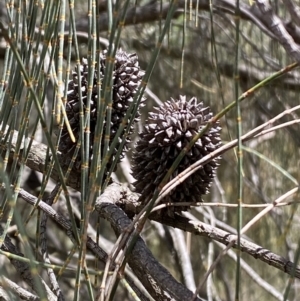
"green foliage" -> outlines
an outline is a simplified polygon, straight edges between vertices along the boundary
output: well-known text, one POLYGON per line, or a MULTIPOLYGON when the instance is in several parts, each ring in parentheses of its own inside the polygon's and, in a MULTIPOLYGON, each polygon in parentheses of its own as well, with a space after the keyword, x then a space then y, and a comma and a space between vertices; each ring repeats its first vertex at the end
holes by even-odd
MULTIPOLYGON (((124 264, 129 260, 135 237, 144 226, 142 217, 134 233, 125 228, 122 238, 129 234, 123 259, 117 262, 120 268, 116 283, 103 282, 104 291, 100 289, 106 262, 97 261, 91 249, 86 250, 88 235, 109 254, 116 239, 110 227, 113 222, 100 220, 97 212, 93 212, 96 200, 109 184, 103 180, 107 164, 117 145, 116 164, 125 144, 126 135, 144 96, 147 98, 139 124, 135 126, 134 132, 140 132, 149 112, 162 102, 180 95, 195 96, 213 111, 220 120, 224 146, 266 122, 265 130, 273 127, 272 131, 241 141, 243 162, 239 164, 236 145, 229 147, 224 151, 216 180, 209 195, 204 197, 205 206, 198 205, 190 210, 187 216, 233 234, 253 220, 267 206, 279 200, 284 203, 262 216, 244 233, 246 239, 295 264, 300 248, 298 234, 299 214, 298 210, 299 194, 294 191, 299 185, 299 109, 299 71, 293 57, 284 49, 266 24, 254 22, 260 15, 254 15, 247 2, 241 4, 240 31, 235 30, 234 7, 226 6, 223 12, 217 5, 211 12, 208 4, 201 4, 201 10, 195 8, 196 1, 52 1, 8 1, 0 4, 0 57, 0 137, 1 141, 0 176, 2 187, 0 194, 0 264, 1 274, 0 285, 14 301, 16 296, 7 278, 45 300, 55 300, 47 272, 54 271, 62 294, 66 300, 95 300, 101 295, 104 300, 140 300, 131 289, 138 291, 130 281, 140 282, 124 264), (89 132, 91 91, 88 90, 86 107, 81 106, 78 150, 83 161, 79 176, 72 173, 72 163, 63 170, 57 150, 63 126, 68 123, 64 109, 67 98, 68 81, 84 56, 88 59, 88 84, 92 83, 94 75, 100 64, 99 52, 107 48, 107 57, 114 58, 119 47, 130 53, 137 53, 141 67, 146 71, 142 84, 128 109, 115 137, 111 141, 109 127, 111 114, 114 59, 107 59, 105 77, 97 83, 98 109, 92 164, 89 164, 91 136, 89 132), (69 230, 64 232, 58 222, 47 220, 40 209, 25 202, 20 192, 27 191, 40 202, 47 202, 69 222, 69 230), (9 260, 16 255, 18 260, 27 259, 23 268, 32 275, 38 275, 24 284, 9 260), (31 152, 36 146, 35 141, 45 144, 43 162, 34 166, 31 152), (242 190, 242 223, 237 225, 238 190, 242 190), (7 249, 9 236, 17 249, 15 253, 7 249), (238 117, 235 109, 238 102, 242 114, 238 117), (241 134, 237 128, 237 119, 241 122, 241 134), (47 235, 43 232, 43 219, 46 223, 47 235), (256 19, 245 18, 245 11, 256 19), (238 182, 238 173, 243 181, 238 182), (272 122, 280 114, 284 115, 272 122)), ((241 300, 281 300, 284 291, 289 300, 297 300, 297 285, 288 286, 292 269, 283 271, 259 260, 245 246, 244 253, 236 252, 239 264, 229 254, 223 256, 199 292, 201 297, 211 300, 234 300, 234 286, 241 300), (255 275, 264 281, 255 281, 255 275), (244 264, 251 268, 250 273, 244 264)), ((194 286, 186 280, 186 272, 171 227, 147 223, 141 234, 157 259, 181 282, 192 291, 203 281, 204 275, 221 252, 221 246, 208 234, 204 237, 185 233, 185 246, 194 279, 194 286)), ((134 180, 130 174, 131 150, 112 177, 130 186, 134 180)), ((282 3, 278 8, 282 21, 287 9, 282 3)), ((144 291, 144 300, 151 300, 144 291)), ((117 241, 117 248, 123 242, 117 241)), ((294 274, 299 278, 299 270, 294 274)))

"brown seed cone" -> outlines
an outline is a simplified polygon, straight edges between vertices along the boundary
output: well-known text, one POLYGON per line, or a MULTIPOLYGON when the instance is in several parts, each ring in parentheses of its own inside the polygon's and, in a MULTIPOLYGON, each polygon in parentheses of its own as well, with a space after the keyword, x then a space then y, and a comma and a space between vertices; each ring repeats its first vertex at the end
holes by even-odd
MULTIPOLYGON (((178 155, 181 151, 203 128, 213 116, 209 107, 204 107, 202 102, 198 103, 196 98, 194 97, 187 101, 185 96, 180 96, 179 100, 172 99, 164 103, 160 108, 155 108, 155 113, 149 113, 149 117, 140 136, 133 153, 133 162, 132 173, 136 180, 134 184, 136 191, 144 196, 151 196, 162 180, 178 155)), ((193 174, 187 179, 173 190, 167 197, 162 200, 163 203, 172 202, 197 202, 201 201, 201 196, 208 193, 217 168, 219 164, 220 157, 214 159, 193 174)), ((197 141, 181 161, 179 165, 171 176, 170 180, 176 176, 198 160, 219 148, 221 144, 220 133, 221 129, 217 122, 197 141)), ((189 209, 185 206, 174 206, 174 212, 179 212, 189 209)))
MULTIPOLYGON (((110 143, 112 142, 123 119, 126 114, 128 108, 133 101, 134 96, 139 88, 144 72, 140 69, 137 56, 136 54, 129 54, 119 49, 116 54, 113 73, 112 100, 111 130, 110 135, 110 143)), ((61 138, 59 144, 59 151, 63 153, 65 165, 69 164, 74 153, 79 136, 80 130, 79 110, 80 110, 78 81, 81 80, 81 89, 83 105, 84 110, 87 102, 88 86, 88 63, 87 59, 83 59, 79 70, 75 69, 72 74, 72 78, 68 84, 66 111, 70 125, 76 140, 75 144, 72 142, 66 127, 64 124, 61 138)), ((97 102, 98 98, 97 89, 97 68, 95 68, 91 100, 90 105, 90 162, 93 155, 93 145, 95 133, 95 129, 97 118, 97 102)), ((106 50, 100 54, 100 79, 104 78, 106 67, 106 50)), ((81 166, 81 157, 80 150, 76 159, 74 168, 79 171, 81 166)), ((115 147, 114 153, 107 166, 107 171, 115 158, 116 153, 121 141, 115 147)), ((104 124, 102 144, 102 152, 103 154, 104 138, 106 128, 104 124)), ((137 121, 139 117, 138 111, 134 119, 137 121)), ((129 133, 133 132, 133 126, 131 126, 129 133)), ((125 145, 124 150, 130 139, 128 138, 125 145)))

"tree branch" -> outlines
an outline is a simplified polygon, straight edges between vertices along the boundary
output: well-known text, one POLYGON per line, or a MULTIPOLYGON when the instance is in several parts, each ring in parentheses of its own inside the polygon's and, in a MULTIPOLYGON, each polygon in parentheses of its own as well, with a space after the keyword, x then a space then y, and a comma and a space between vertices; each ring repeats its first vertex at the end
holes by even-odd
POLYGON ((295 43, 293 39, 285 28, 283 23, 279 17, 274 13, 272 8, 268 0, 257 0, 256 3, 259 8, 264 16, 264 19, 269 28, 273 33, 276 37, 280 43, 285 49, 287 53, 296 59, 297 62, 300 62, 300 50, 299 46, 295 43))
MULTIPOLYGON (((236 239, 236 235, 222 230, 199 221, 194 221, 178 214, 174 217, 166 216, 162 216, 158 214, 151 214, 149 218, 163 224, 189 232, 193 234, 198 235, 212 239, 221 243, 224 245, 228 245, 233 239, 236 239)), ((295 264, 281 256, 274 253, 269 250, 264 248, 261 246, 242 238, 240 250, 248 254, 256 259, 258 259, 292 276, 292 271, 295 264)), ((138 195, 131 192, 125 185, 113 184, 114 195, 111 199, 112 202, 124 209, 125 213, 133 215, 134 206, 137 213, 140 210, 138 200, 138 195)), ((300 266, 297 265, 294 276, 300 279, 300 266)), ((102 202, 108 202, 110 198, 106 195, 104 195, 99 198, 102 202), (106 199, 101 200, 102 197, 106 199)), ((233 248, 239 249, 237 242, 234 242, 233 248)))
MULTIPOLYGON (((18 272, 19 274, 22 278, 35 292, 39 292, 39 288, 38 288, 35 280, 31 272, 31 270, 29 264, 25 263, 13 258, 10 259, 10 260, 12 264, 18 272)), ((2 245, 1 248, 4 251, 23 257, 23 254, 17 250, 17 249, 11 241, 9 237, 7 236, 6 236, 2 245)), ((56 301, 57 299, 56 297, 44 281, 39 275, 35 275, 35 277, 39 277, 41 282, 42 283, 44 287, 49 301, 56 301)), ((2 227, 0 227, 0 234, 2 235, 3 231, 2 227)))
MULTIPOLYGON (((47 164, 46 159, 47 146, 44 144, 33 140, 32 146, 29 152, 27 160, 25 164, 33 170, 43 173, 47 164)), ((80 173, 72 171, 67 181, 67 185, 79 191, 80 183, 80 173)), ((12 130, 9 134, 13 136, 9 155, 9 163, 11 163, 14 159, 15 150, 19 132, 12 130)), ((6 134, 6 130, 5 132, 0 132, 0 151, 1 153, 7 150, 7 144, 4 140, 6 134)), ((54 167, 51 174, 51 178, 55 181, 59 181, 59 177, 58 168, 54 167)), ((62 168, 64 172, 68 169, 64 167, 63 158, 60 152, 57 152, 59 161, 62 168)), ((22 142, 20 150, 20 157, 21 157, 24 147, 22 142)))
POLYGON ((11 291, 13 292, 20 297, 21 301, 22 300, 39 301, 40 299, 38 296, 34 295, 21 287, 14 282, 7 278, 3 276, 2 275, 0 282, 7 293, 7 291, 11 291))
MULTIPOLYGON (((138 251, 134 251, 137 257, 132 257, 129 262, 133 270, 138 278, 145 288, 149 289, 149 281, 159 283, 161 282, 157 282, 156 275, 151 270, 148 277, 141 277, 145 274, 136 273, 136 269, 138 271, 143 270, 144 266, 147 265, 150 267, 152 265, 157 266, 159 264, 145 245, 139 245, 138 251), (143 258, 138 254, 144 254, 143 258), (148 259, 148 255, 150 256, 148 259)), ((22 188, 19 193, 19 196, 28 203, 33 206, 37 205, 36 206, 40 209, 53 220, 62 228, 74 244, 76 240, 72 231, 72 226, 70 222, 66 218, 59 214, 49 205, 42 201, 37 204, 37 198, 33 196, 24 190, 22 188)), ((108 257, 107 253, 103 250, 88 236, 87 241, 87 247, 101 262, 106 263, 108 257)), ((125 275, 126 280, 142 301, 146 301, 148 300, 133 282, 125 275)), ((185 287, 181 285, 181 287, 184 291, 188 291, 185 287)), ((172 282, 172 275, 167 279, 172 282)), ((111 269, 115 268, 114 264, 112 264, 111 269)), ((186 299, 175 299, 178 300, 188 300, 186 299)), ((165 299, 155 299, 158 300, 167 300, 165 299)))
MULTIPOLYGON (((146 288, 155 300, 190 300, 194 294, 180 283, 174 279, 172 275, 155 259, 143 240, 139 237, 128 259, 128 264, 140 280, 142 281, 146 288)), ((122 209, 115 205, 116 201, 123 198, 122 192, 123 192, 122 188, 118 191, 117 187, 122 187, 118 184, 112 184, 97 201, 95 208, 100 216, 108 220, 116 233, 119 236, 132 222, 124 212, 122 209)), ((196 300, 200 300, 198 297, 196 300)))
POLYGON ((292 19, 295 23, 296 25, 300 26, 300 10, 299 6, 295 5, 292 0, 283 0, 283 2, 287 8, 290 14, 292 19))
MULTIPOLYGON (((167 217, 162 218, 153 214, 150 218, 166 225, 181 229, 192 233, 198 235, 204 236, 215 240, 227 245, 233 237, 233 235, 225 231, 223 231, 200 222, 196 223, 182 216, 178 216, 174 219, 167 217)), ((241 247, 241 251, 245 252, 257 259, 267 263, 289 274, 290 275, 294 264, 282 257, 273 253, 272 252, 246 240, 242 240, 241 247)), ((122 208, 126 212, 128 216, 134 216, 140 209, 140 205, 137 201, 139 196, 131 192, 127 187, 119 186, 116 183, 115 190, 116 195, 113 202, 122 208)), ((47 147, 43 144, 34 141, 32 145, 26 165, 34 170, 42 172, 44 169, 47 147)), ((78 189, 78 184, 80 180, 80 174, 73 173, 73 177, 69 178, 68 185, 72 186, 73 188, 78 189)), ((10 159, 13 159, 15 144, 18 132, 14 130, 11 148, 10 159)), ((56 182, 59 178, 55 165, 51 176, 56 182)), ((4 150, 8 147, 1 139, 0 149, 4 150)), ((300 279, 300 268, 297 266, 295 276, 300 279)), ((61 155, 59 152, 58 155, 59 160, 61 159, 61 155)), ((105 202, 112 202, 109 198, 105 202)), ((233 247, 238 248, 237 243, 233 247)))
MULTIPOLYGON (((165 20, 170 6, 170 3, 163 3, 162 6, 160 1, 152 1, 142 6, 133 6, 128 9, 125 20, 125 26, 147 23, 161 20, 165 20)), ((240 18, 244 20, 252 22, 254 24, 262 31, 272 39, 277 39, 278 37, 267 25, 265 17, 255 5, 251 6, 244 3, 240 3, 240 18)), ((231 15, 235 15, 235 10, 236 2, 233 0, 215 0, 212 7, 222 13, 226 13, 231 15)), ((98 21, 99 30, 102 32, 108 30, 108 14, 106 10, 108 8, 104 5, 101 5, 100 13, 98 21)), ((192 9, 210 11, 210 3, 205 0, 191 0, 192 9)), ((84 32, 88 32, 88 19, 84 17, 82 18, 77 18, 76 23, 77 29, 84 32)), ((177 10, 173 17, 176 18, 183 14, 185 5, 185 0, 179 0, 177 3, 177 10)), ((295 41, 300 39, 300 37, 295 30, 293 37, 295 41)))

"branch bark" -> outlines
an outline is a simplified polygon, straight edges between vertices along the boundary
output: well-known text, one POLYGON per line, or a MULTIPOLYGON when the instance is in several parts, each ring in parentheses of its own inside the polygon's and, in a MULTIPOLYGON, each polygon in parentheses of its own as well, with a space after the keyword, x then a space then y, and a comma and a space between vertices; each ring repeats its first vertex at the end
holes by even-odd
MULTIPOLYGON (((25 164, 30 168, 34 170, 39 172, 44 173, 45 169, 47 165, 46 158, 47 146, 44 144, 33 140, 32 146, 29 152, 27 160, 25 164)), ((72 171, 67 181, 67 185, 79 191, 80 183, 80 173, 72 171)), ((16 145, 18 137, 18 131, 11 130, 10 135, 14 136, 12 138, 12 142, 10 146, 9 163, 10 163, 15 159, 15 153, 16 145)), ((4 140, 6 134, 6 130, 5 132, 0 132, 0 151, 1 153, 7 150, 7 144, 4 140)), ((51 178, 55 181, 59 181, 59 176, 58 169, 54 167, 51 174, 51 178)), ((63 162, 63 158, 60 152, 57 152, 59 161, 65 173, 68 170, 64 168, 65 164, 63 162)), ((23 142, 20 149, 19 157, 21 158, 22 153, 24 149, 23 142)))
MULTIPOLYGON (((155 259, 153 255, 147 247, 144 241, 139 237, 128 259, 128 264, 137 276, 140 279, 154 299, 159 301, 168 300, 189 300, 193 297, 193 293, 180 283, 174 279, 172 275, 155 259)), ((109 221, 115 232, 119 236, 132 222, 124 212, 122 209, 115 205, 113 201, 107 202, 108 198, 103 199, 99 198, 95 207, 99 215, 109 221)), ((114 191, 115 185, 111 186, 112 193, 116 196, 114 191)), ((200 300, 198 297, 196 300, 200 300)))
MULTIPOLYGON (((59 214, 50 206, 43 201, 40 201, 37 205, 37 198, 33 196, 24 190, 22 188, 19 192, 19 196, 29 204, 33 206, 37 206, 41 210, 54 221, 55 221, 58 226, 64 230, 66 234, 73 243, 76 244, 74 233, 72 231, 72 226, 70 222, 66 218, 59 214)), ((100 248, 98 244, 94 242, 92 238, 88 236, 87 241, 87 247, 97 259, 104 263, 106 263, 108 256, 106 252, 101 248, 100 248)), ((140 299, 140 300, 145 301, 149 301, 149 299, 145 296, 143 294, 131 279, 125 276, 127 281, 140 299)), ((114 264, 112 264, 111 269, 114 269, 114 264)))
MULTIPOLYGON (((133 271, 138 278, 155 300, 177 300, 175 301, 187 300, 193 296, 192 292, 188 290, 185 286, 176 281, 173 277, 154 257, 147 247, 143 240, 140 237, 133 250, 128 262, 133 271)), ((108 219, 114 229, 118 235, 132 222, 123 211, 117 206, 112 203, 102 202, 98 201, 96 206, 99 214, 104 218, 108 219)), ((74 236, 72 232, 72 228, 71 223, 62 216, 56 212, 53 208, 41 200, 37 206, 52 219, 56 222, 63 228, 70 239, 75 242, 74 236)), ((100 260, 105 263, 108 257, 108 255, 88 236, 87 244, 87 248, 100 260)), ((22 189, 19 194, 19 196, 31 205, 37 205, 37 198, 31 195, 22 189)), ((115 188, 114 183, 111 189, 115 188)), ((133 287, 137 293, 136 287, 133 287)), ((114 266, 111 267, 113 270, 114 266)), ((197 300, 200 301, 199 297, 197 300)))
POLYGON ((287 8, 290 14, 293 21, 294 21, 296 25, 300 26, 300 10, 299 6, 295 5, 293 1, 291 0, 283 0, 283 2, 287 8))
MULTIPOLYGON (((196 235, 200 235, 220 242, 225 245, 227 245, 235 235, 229 233, 225 231, 212 227, 201 222, 195 222, 182 216, 176 216, 176 218, 162 217, 152 214, 150 218, 163 224, 187 231, 196 235)), ((279 269, 286 273, 291 274, 294 264, 283 257, 276 254, 256 244, 243 239, 241 243, 241 251, 245 252, 250 255, 279 269)), ((140 211, 140 205, 138 202, 139 195, 131 192, 128 188, 114 183, 115 196, 110 195, 105 202, 106 194, 102 195, 101 203, 114 203, 124 210, 128 216, 133 216, 140 211)), ((39 143, 35 141, 32 145, 26 165, 32 169, 42 172, 44 169, 47 147, 43 144, 39 143)), ((78 190, 78 185, 80 178, 80 174, 74 173, 74 179, 73 177, 68 181, 69 185, 78 190)), ((12 159, 14 155, 15 142, 18 134, 18 132, 14 130, 11 148, 10 159, 12 159)), ((56 182, 59 178, 55 166, 51 176, 56 182)), ((0 149, 4 150, 8 147, 1 139, 0 149)), ((300 267, 297 266, 295 276, 300 279, 300 267)), ((61 159, 61 154, 58 152, 58 158, 61 159)), ((238 248, 237 243, 232 247, 238 248)))
MULTIPOLYGON (((236 235, 209 225, 199 221, 194 221, 181 215, 177 215, 174 217, 166 216, 162 216, 158 214, 151 214, 149 218, 163 224, 189 232, 193 234, 209 238, 219 242, 226 246, 234 239, 236 239, 236 235)), ((240 250, 255 258, 260 260, 290 275, 291 275, 294 267, 294 263, 277 254, 254 243, 242 238, 240 250)), ((132 215, 135 207, 137 213, 140 210, 138 201, 138 195, 131 192, 125 185, 113 184, 114 195, 110 201, 115 202, 119 207, 123 208, 126 213, 132 215)), ((296 266, 296 268, 294 276, 300 279, 300 266, 296 266)), ((105 195, 99 198, 101 202, 109 202, 109 197, 105 195), (101 200, 102 197, 106 199, 101 200)), ((239 249, 237 242, 234 242, 233 248, 239 249)))
MULTIPOLYGON (((19 296, 21 300, 40 301, 40 299, 38 296, 34 295, 16 284, 16 283, 12 281, 6 277, 2 276, 0 281, 1 285, 4 289, 5 287, 5 292, 10 291, 14 292, 17 296, 19 296)), ((7 300, 9 300, 8 298, 7 300)))
MULTIPOLYGON (((250 6, 244 3, 240 3, 240 18, 253 23, 269 37, 278 40, 290 55, 299 59, 300 29, 296 22, 287 21, 280 19, 273 13, 272 8, 266 1, 261 1, 256 5, 250 6)), ((169 8, 169 3, 165 3, 161 6, 160 1, 152 1, 142 6, 133 6, 128 9, 125 21, 125 26, 157 21, 165 19, 169 8)), ((245 81, 252 80, 256 83, 267 77, 270 73, 240 64, 239 69, 240 80, 245 81)), ((214 8, 221 13, 226 13, 230 15, 235 15, 235 1, 231 0, 216 0, 214 3, 214 8)), ((77 33, 78 41, 87 42, 88 22, 88 17, 76 18, 77 33)), ((106 2, 99 1, 99 29, 103 32, 108 29, 108 15, 106 2)), ((289 76, 281 80, 282 86, 281 88, 291 90, 299 90, 299 81, 297 77, 289 76)), ((221 73, 228 77, 232 77, 234 69, 232 65, 227 62, 220 62, 218 67, 221 73)), ((190 2, 194 10, 198 2, 198 10, 204 10, 208 11, 210 9, 209 4, 206 0, 194 0, 190 2)), ((175 18, 182 14, 186 2, 182 0, 178 2, 178 7, 175 18)), ((0 15, 2 21, 7 19, 6 7, 0 3, 0 15)), ((201 62, 209 68, 215 68, 209 60, 205 58, 201 58, 201 62)), ((0 47, 0 57, 4 56, 6 48, 6 44, 0 47)), ((295 5, 292 9, 286 2, 287 7, 297 14, 299 10, 295 5)), ((100 42, 107 46, 105 39, 101 39, 100 42)), ((67 30, 64 38, 68 38, 67 30)), ((284 0, 290 3, 292 0, 284 0)), ((296 16, 293 20, 298 20, 296 16)), ((180 60, 182 55, 180 51, 180 60)), ((184 57, 187 58, 187 52, 184 57)))
MULTIPOLYGON (((147 23, 166 19, 170 4, 168 3, 163 3, 162 6, 160 1, 152 1, 142 6, 133 6, 128 8, 125 20, 125 26, 147 23)), ((272 39, 277 39, 278 35, 269 27, 265 19, 265 15, 258 9, 256 5, 250 6, 245 3, 240 3, 240 18, 244 20, 252 22, 254 24, 262 31, 272 39)), ((222 13, 226 13, 231 15, 235 15, 235 10, 236 2, 233 0, 215 0, 212 7, 222 13)), ((103 32, 108 30, 108 14, 106 10, 107 9, 105 5, 101 5, 100 13, 98 21, 99 30, 103 32)), ((210 3, 205 0, 191 0, 192 9, 210 11, 210 3)), ((76 25, 77 29, 84 32, 88 32, 88 21, 86 17, 76 19, 76 25)), ((177 18, 184 12, 185 0, 179 0, 177 3, 177 10, 173 18, 177 18)), ((295 41, 300 39, 299 33, 295 31, 292 37, 295 41)), ((286 22, 282 21, 284 27, 286 22)))
MULTIPOLYGON (((12 264, 18 272, 21 277, 35 292, 39 292, 39 289, 33 275, 32 275, 30 266, 26 263, 13 258, 10 260, 12 264)), ((20 252, 18 250, 11 241, 9 237, 7 236, 6 236, 2 245, 1 248, 4 251, 23 257, 23 254, 20 252)), ((41 278, 39 280, 43 285, 49 301, 57 301, 57 298, 50 289, 44 281, 39 275, 35 275, 35 277, 41 278)), ((2 227, 1 226, 0 229, 1 235, 3 231, 2 227)))
POLYGON ((300 62, 300 50, 299 46, 298 46, 285 28, 283 23, 279 17, 275 14, 268 0, 257 0, 256 3, 264 17, 264 19, 269 28, 276 37, 281 45, 285 48, 286 52, 290 55, 298 62, 300 62))
MULTIPOLYGON (((147 23, 162 20, 166 18, 170 5, 169 3, 163 3, 162 6, 160 1, 149 1, 148 3, 142 6, 133 6, 128 8, 125 20, 125 26, 147 23)), ((268 35, 274 38, 273 33, 265 26, 263 21, 252 12, 250 6, 244 3, 240 3, 241 18, 252 22, 256 25, 268 35)), ((214 8, 224 13, 225 12, 235 16, 235 8, 236 2, 233 0, 216 0, 213 4, 214 8)), ((103 5, 98 21, 98 27, 101 32, 108 30, 108 14, 105 7, 103 5)), ((210 3, 205 0, 192 0, 191 3, 192 9, 204 10, 209 11, 210 9, 210 3)), ((86 17, 76 19, 76 26, 78 30, 87 32, 88 26, 88 21, 86 17)), ((185 0, 179 0, 177 3, 177 10, 173 17, 176 18, 183 14, 185 6, 185 0)))

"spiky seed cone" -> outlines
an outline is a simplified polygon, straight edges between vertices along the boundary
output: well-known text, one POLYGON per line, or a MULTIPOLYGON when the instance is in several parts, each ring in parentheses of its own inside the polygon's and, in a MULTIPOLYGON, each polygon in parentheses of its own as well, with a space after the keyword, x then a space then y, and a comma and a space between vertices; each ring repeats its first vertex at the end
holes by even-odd
MULTIPOLYGON (((145 196, 150 196, 160 183, 178 155, 185 146, 201 131, 208 121, 213 115, 210 111, 210 107, 204 107, 202 102, 198 103, 196 98, 194 97, 187 101, 185 96, 180 96, 179 100, 172 99, 164 103, 160 108, 155 108, 155 113, 149 113, 149 117, 137 143, 133 155, 133 162, 132 173, 136 180, 134 184, 137 192, 145 196)), ((212 179, 214 178, 220 157, 218 157, 209 162, 173 190, 162 202, 197 202, 201 201, 201 195, 207 194, 211 185, 212 179)), ((221 145, 220 132, 221 129, 218 124, 214 124, 193 146, 181 161, 175 172, 171 176, 171 180, 195 162, 217 149, 221 145)), ((179 212, 189 209, 186 207, 174 206, 173 212, 179 212)))
MULTIPOLYGON (((112 102, 111 128, 110 137, 110 144, 115 136, 121 122, 126 113, 128 108, 132 102, 141 82, 144 72, 140 69, 137 54, 129 54, 119 49, 116 54, 113 73, 112 102)), ((64 124, 61 138, 59 144, 59 149, 64 157, 65 166, 69 164, 74 153, 79 136, 80 130, 79 110, 80 110, 78 81, 81 80, 81 87, 83 106, 84 110, 87 103, 88 83, 88 63, 87 59, 83 59, 79 70, 75 69, 72 74, 72 78, 68 84, 66 111, 70 125, 77 141, 73 143, 64 124)), ((95 68, 92 95, 90 105, 90 162, 93 155, 93 144, 95 133, 95 129, 97 118, 97 68, 95 68)), ((106 67, 106 50, 100 54, 100 80, 104 78, 106 67)), ((75 169, 79 170, 81 165, 80 151, 75 162, 75 169)), ((111 159, 107 166, 107 170, 110 168, 120 143, 118 143, 111 159)), ((104 124, 102 146, 103 148, 106 128, 104 124)), ((138 111, 135 118, 137 122, 139 115, 138 111)), ((133 125, 128 132, 131 134, 133 130, 133 125)), ((126 144, 131 140, 128 138, 126 144)))

